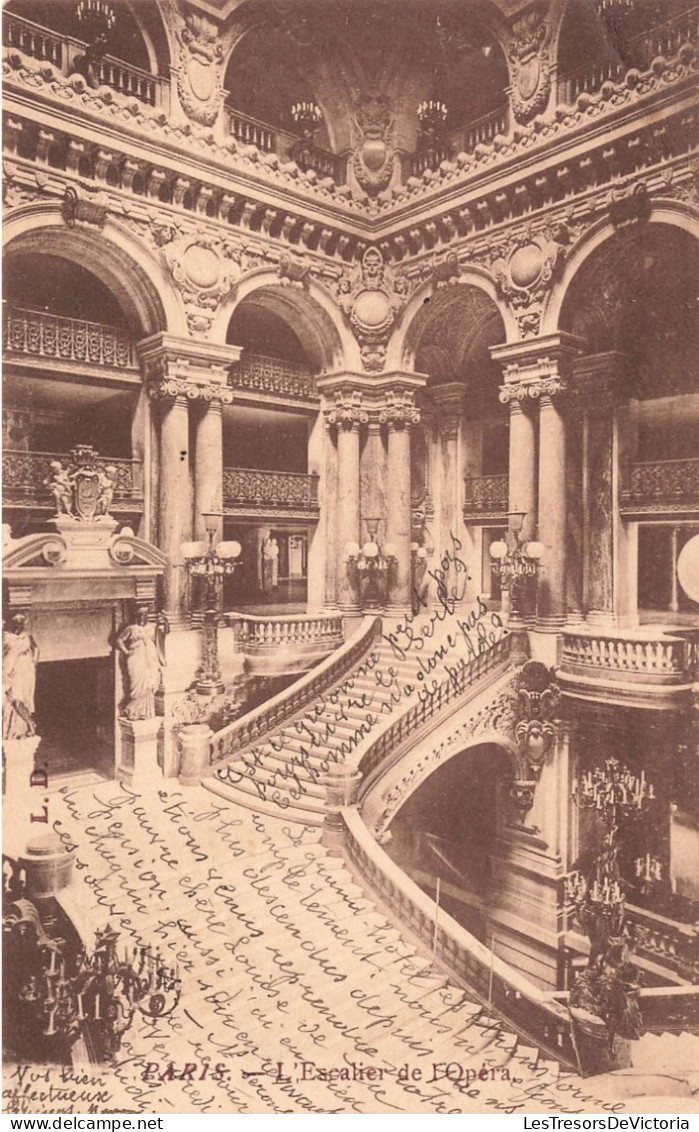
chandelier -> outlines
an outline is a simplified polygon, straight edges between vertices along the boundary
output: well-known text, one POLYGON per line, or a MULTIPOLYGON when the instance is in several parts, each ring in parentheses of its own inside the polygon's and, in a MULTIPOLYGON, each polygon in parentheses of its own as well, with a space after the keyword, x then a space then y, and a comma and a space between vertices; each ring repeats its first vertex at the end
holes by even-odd
POLYGON ((366 523, 369 539, 361 546, 355 542, 347 543, 346 550, 348 569, 352 582, 358 593, 362 603, 381 604, 388 598, 389 572, 396 559, 395 548, 389 542, 382 548, 377 541, 379 518, 367 518, 366 523))
POLYGON ((313 137, 317 129, 322 118, 322 113, 319 107, 313 101, 302 101, 294 104, 291 108, 291 114, 303 137, 309 139, 313 137))
POLYGON ((109 926, 95 932, 95 950, 70 947, 65 939, 47 935, 36 905, 26 899, 17 899, 3 915, 3 935, 7 970, 12 972, 12 986, 7 996, 14 999, 16 1022, 25 1035, 35 1034, 54 1058, 59 1049, 62 1057, 69 1058, 71 1048, 78 1039, 83 1038, 93 1061, 109 1060, 118 1052, 124 1034, 133 1023, 137 1012, 154 1020, 167 1016, 177 1007, 182 992, 178 969, 165 966, 160 954, 148 946, 137 946, 119 956, 117 950, 119 934, 109 926))
POLYGON ((442 130, 445 124, 448 114, 448 109, 445 103, 438 99, 429 99, 420 103, 417 108, 417 115, 423 132, 430 135, 438 135, 442 130))
POLYGON ((234 540, 214 543, 221 512, 202 512, 206 527, 208 540, 182 543, 181 550, 186 568, 191 575, 205 578, 203 659, 197 674, 197 692, 203 695, 214 695, 224 691, 218 655, 218 586, 224 576, 233 574, 240 564, 241 544, 234 540))
POLYGON ((116 21, 116 14, 112 5, 105 0, 78 0, 75 10, 77 18, 86 30, 88 40, 91 41, 101 35, 105 36, 114 29, 116 21))

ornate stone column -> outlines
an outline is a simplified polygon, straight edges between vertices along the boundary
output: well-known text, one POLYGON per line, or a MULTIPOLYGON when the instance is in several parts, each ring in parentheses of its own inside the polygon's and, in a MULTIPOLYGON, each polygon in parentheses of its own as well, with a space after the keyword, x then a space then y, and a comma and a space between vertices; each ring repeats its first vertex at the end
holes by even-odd
POLYGON ((169 560, 164 577, 163 609, 172 623, 182 623, 186 618, 186 577, 180 546, 191 534, 191 504, 188 401, 180 382, 163 382, 149 386, 149 395, 159 404, 160 449, 158 507, 158 544, 169 560))
POLYGON ((549 631, 557 631, 565 624, 567 611, 566 600, 567 503, 566 498, 566 433, 565 422, 560 406, 560 395, 565 389, 563 382, 555 377, 543 381, 530 392, 539 397, 539 508, 538 515, 539 537, 546 549, 545 561, 539 578, 537 627, 549 631))
POLYGON ((413 402, 413 390, 388 391, 385 407, 380 411, 380 420, 387 425, 388 435, 386 509, 386 543, 393 547, 396 559, 393 566, 387 605, 389 611, 402 614, 411 610, 411 469, 410 426, 419 422, 420 414, 413 402))
MULTIPOLYGON (((464 387, 461 383, 451 382, 432 388, 430 392, 439 410, 437 419, 439 451, 438 466, 441 479, 441 502, 438 526, 439 533, 436 560, 439 567, 444 553, 453 549, 452 535, 461 541, 462 518, 459 513, 460 497, 463 475, 459 460, 459 441, 464 395, 464 387)), ((463 577, 458 580, 460 586, 454 591, 457 581, 456 577, 450 576, 447 582, 448 593, 459 593, 463 586, 463 577)))
POLYGON ((201 538, 204 533, 201 509, 220 509, 222 502, 222 404, 232 402, 234 393, 226 387, 229 366, 240 357, 240 348, 193 341, 159 333, 137 343, 151 401, 158 406, 159 444, 158 493, 158 544, 168 557, 169 565, 164 577, 164 608, 174 627, 187 622, 187 582, 180 547, 192 535, 192 470, 194 474, 195 529, 201 538), (194 458, 190 452, 189 406, 196 406, 194 458))
POLYGON ((360 463, 359 432, 360 426, 368 422, 368 414, 362 406, 362 393, 350 387, 336 389, 334 406, 327 414, 328 423, 336 428, 337 436, 337 482, 336 527, 337 534, 336 583, 337 603, 340 610, 347 613, 357 613, 359 608, 358 599, 352 587, 347 567, 346 545, 351 542, 358 543, 360 538, 360 463))
POLYGON ((589 624, 602 628, 616 626, 624 613, 627 533, 619 517, 624 439, 622 392, 627 371, 627 359, 623 354, 611 352, 576 360, 573 369, 572 394, 582 411, 584 419, 583 493, 585 502, 585 524, 583 545, 586 619, 589 624))
MULTIPOLYGON (((222 418, 223 398, 229 403, 233 400, 232 394, 222 390, 220 396, 215 389, 209 399, 201 399, 194 410, 195 422, 194 479, 194 538, 203 539, 207 537, 206 526, 201 513, 210 511, 223 512, 223 422, 222 418)), ((222 538, 222 518, 217 525, 216 541, 222 538)))
MULTIPOLYGON (((584 347, 584 341, 569 334, 557 333, 540 339, 495 347, 491 351, 492 358, 505 362, 505 382, 499 397, 507 403, 539 403, 538 489, 538 539, 545 545, 538 577, 538 603, 537 628, 546 632, 557 632, 566 621, 566 559, 568 542, 566 480, 566 426, 561 406, 561 396, 565 391, 565 379, 573 359, 584 347)), ((521 415, 515 411, 511 422, 514 426, 510 452, 510 509, 527 509, 524 539, 537 534, 533 527, 536 495, 532 470, 535 449, 532 425, 523 408, 521 415)))

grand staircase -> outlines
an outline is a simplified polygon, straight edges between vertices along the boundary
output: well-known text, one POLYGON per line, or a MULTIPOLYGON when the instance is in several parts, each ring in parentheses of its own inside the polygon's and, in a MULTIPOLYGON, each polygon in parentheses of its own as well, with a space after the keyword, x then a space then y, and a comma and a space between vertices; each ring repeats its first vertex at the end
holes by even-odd
POLYGON ((465 659, 466 646, 443 647, 449 626, 431 636, 427 648, 408 648, 401 658, 385 635, 376 638, 371 648, 311 703, 243 749, 214 762, 211 776, 202 784, 218 796, 270 815, 283 815, 312 826, 323 824, 326 791, 324 779, 339 766, 350 761, 356 765, 364 747, 381 729, 415 707, 421 700, 426 703, 427 689, 449 681, 448 671, 465 659))
POLYGON ((86 940, 108 921, 121 934, 120 945, 154 944, 167 962, 179 961, 184 986, 179 1008, 156 1024, 138 1015, 123 1040, 116 1067, 104 1073, 111 1094, 106 1109, 121 1111, 264 1113, 269 1112, 450 1113, 604 1111, 591 1081, 584 1082, 523 1040, 485 1004, 453 984, 365 895, 342 860, 329 855, 319 841, 320 831, 269 818, 217 799, 199 786, 188 791, 161 787, 143 795, 120 794, 107 783, 55 798, 54 815, 77 846, 75 881, 62 898, 63 907, 76 919, 86 940), (143 1066, 200 1063, 203 1054, 223 1069, 215 1078, 197 1082, 143 1077, 143 1066), (115 849, 115 824, 124 852, 140 844, 138 870, 109 868, 115 849))

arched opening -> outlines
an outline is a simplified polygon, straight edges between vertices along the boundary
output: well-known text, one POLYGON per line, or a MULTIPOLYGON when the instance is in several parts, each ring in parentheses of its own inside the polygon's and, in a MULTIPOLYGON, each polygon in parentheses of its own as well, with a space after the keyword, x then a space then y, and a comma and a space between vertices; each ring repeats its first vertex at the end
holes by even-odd
POLYGON ((482 743, 459 753, 441 766, 417 787, 391 821, 388 830, 390 836, 382 846, 395 863, 434 899, 439 878, 440 906, 482 942, 486 941, 488 908, 492 906, 493 876, 491 862, 498 833, 498 784, 505 781, 510 773, 507 755, 496 743, 482 743))
MULTIPOLYGON (((683 546, 699 529, 699 383, 696 370, 699 329, 697 317, 699 244, 687 231, 667 224, 641 222, 618 231, 591 253, 572 280, 561 308, 560 325, 587 342, 586 354, 574 364, 572 383, 580 387, 579 411, 569 419, 570 450, 579 452, 591 495, 587 537, 579 556, 587 565, 579 598, 584 612, 603 613, 671 625, 696 622, 697 607, 678 586, 676 564, 683 546), (615 577, 623 590, 615 598, 610 588, 615 577), (606 423, 598 420, 602 407, 606 406, 606 423), (615 491, 613 477, 620 478, 615 491)), ((569 501, 580 508, 580 495, 569 501)))
POLYGON ((491 570, 488 549, 506 524, 509 447, 509 417, 497 396, 502 377, 499 367, 490 357, 490 347, 505 341, 505 326, 496 304, 482 289, 468 283, 436 291, 417 313, 406 335, 405 352, 413 354, 415 371, 428 375, 423 399, 425 421, 416 434, 413 449, 413 485, 416 507, 425 495, 435 501, 434 529, 428 538, 418 537, 417 542, 430 543, 438 552, 450 546, 452 532, 463 542, 463 558, 469 564, 473 590, 497 605, 502 600, 498 579, 491 570))
POLYGON ((234 578, 226 581, 224 603, 227 608, 241 608, 260 613, 305 612, 308 598, 309 555, 317 523, 319 461, 313 458, 310 441, 317 418, 318 398, 314 377, 321 359, 321 343, 316 332, 280 288, 264 288, 245 297, 234 310, 227 329, 227 342, 241 348, 241 359, 233 368, 235 403, 224 407, 223 424, 225 536, 238 540, 242 547, 242 565, 234 578))

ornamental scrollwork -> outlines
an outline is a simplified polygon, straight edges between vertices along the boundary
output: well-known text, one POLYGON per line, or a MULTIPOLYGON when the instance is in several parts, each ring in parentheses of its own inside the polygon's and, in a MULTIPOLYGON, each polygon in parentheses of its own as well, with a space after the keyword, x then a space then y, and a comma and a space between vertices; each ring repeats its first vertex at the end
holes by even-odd
POLYGON ((234 397, 233 391, 219 385, 199 384, 180 378, 161 376, 153 376, 146 385, 148 396, 155 401, 162 401, 185 397, 189 400, 201 400, 208 403, 219 401, 223 404, 231 404, 234 397))
POLYGON ((554 678, 554 672, 539 661, 526 661, 515 681, 517 693, 517 720, 515 732, 521 766, 519 781, 538 780, 543 766, 556 741, 560 690, 554 678))
POLYGON ((379 413, 379 422, 388 425, 389 429, 403 429, 419 423, 420 419, 420 412, 414 403, 414 393, 410 390, 405 390, 401 392, 389 391, 386 396, 386 403, 379 413))
POLYGON ((161 249, 161 254, 185 303, 201 310, 215 311, 223 299, 227 296, 240 274, 239 265, 234 255, 228 254, 231 250, 214 237, 204 234, 188 234, 166 243, 161 249))
POLYGON ((79 445, 71 450, 69 462, 64 466, 63 462, 56 459, 50 461, 50 473, 43 484, 53 496, 56 508, 56 517, 68 517, 84 521, 111 520, 110 512, 117 484, 117 466, 100 461, 97 453, 90 445, 79 445))
POLYGON ((339 390, 335 394, 334 406, 326 414, 327 423, 340 429, 350 430, 369 421, 369 414, 362 404, 362 394, 358 391, 339 390))
POLYGON ((551 36, 551 28, 545 19, 543 6, 539 4, 529 11, 515 19, 512 24, 512 38, 508 44, 507 53, 511 82, 510 100, 513 113, 518 122, 525 123, 546 109, 551 90, 551 76, 549 47, 551 36))
POLYGON ((398 313, 402 309, 405 299, 404 277, 396 278, 393 271, 385 262, 381 250, 377 247, 370 247, 365 250, 361 263, 350 277, 343 276, 338 282, 339 304, 350 323, 358 340, 364 369, 369 372, 379 372, 384 368, 388 338, 398 313))
POLYGON ((392 141, 394 118, 386 96, 372 91, 360 98, 353 119, 354 148, 352 155, 352 168, 358 184, 368 195, 374 196, 387 187, 393 175, 396 159, 392 141))
POLYGON ((218 25, 205 15, 188 10, 185 15, 183 24, 177 29, 177 36, 180 46, 179 61, 176 69, 178 97, 186 115, 193 121, 203 126, 212 126, 218 115, 222 100, 223 86, 222 66, 224 57, 224 49, 220 38, 218 25))

